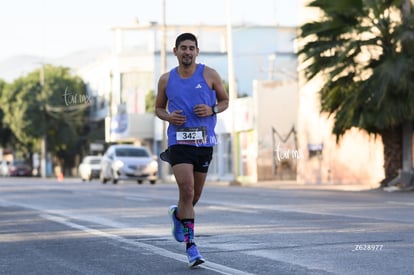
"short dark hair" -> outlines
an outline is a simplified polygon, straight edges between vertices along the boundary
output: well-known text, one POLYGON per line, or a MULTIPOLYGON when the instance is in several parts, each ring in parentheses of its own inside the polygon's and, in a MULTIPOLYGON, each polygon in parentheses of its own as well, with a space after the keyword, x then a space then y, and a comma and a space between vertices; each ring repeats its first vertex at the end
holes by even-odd
POLYGON ((197 48, 198 48, 198 44, 197 39, 195 35, 191 33, 182 33, 176 38, 175 47, 178 48, 179 44, 183 41, 187 40, 194 41, 197 48))

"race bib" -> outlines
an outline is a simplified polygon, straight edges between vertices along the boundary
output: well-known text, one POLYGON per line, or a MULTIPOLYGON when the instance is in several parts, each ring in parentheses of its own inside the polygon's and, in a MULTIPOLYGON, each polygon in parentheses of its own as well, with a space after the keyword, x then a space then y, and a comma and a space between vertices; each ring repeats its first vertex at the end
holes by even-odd
POLYGON ((177 129, 176 136, 177 145, 178 144, 197 144, 203 142, 206 138, 206 127, 202 126, 203 127, 186 127, 177 129))

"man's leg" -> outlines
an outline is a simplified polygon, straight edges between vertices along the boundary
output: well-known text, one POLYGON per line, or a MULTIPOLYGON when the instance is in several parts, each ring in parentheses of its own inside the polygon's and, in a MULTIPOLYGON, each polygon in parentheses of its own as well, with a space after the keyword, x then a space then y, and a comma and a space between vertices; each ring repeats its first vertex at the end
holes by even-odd
POLYGON ((178 184, 179 192, 178 217, 181 221, 183 225, 184 239, 186 243, 186 250, 189 262, 189 266, 192 267, 196 266, 204 262, 204 260, 200 254, 195 243, 194 238, 194 211, 193 204, 195 192, 193 165, 192 164, 180 163, 182 164, 177 164, 172 167, 174 175, 178 184))
POLYGON ((207 173, 198 172, 194 172, 194 192, 193 205, 194 207, 199 200, 201 196, 206 179, 207 175, 207 173))
POLYGON ((178 207, 177 205, 171 205, 168 210, 169 216, 170 214, 172 225, 172 229, 171 227, 172 234, 175 240, 179 242, 184 242, 184 237, 183 228, 181 220, 177 217, 178 207))
MULTIPOLYGON (((181 242, 185 242, 184 236, 182 220, 181 219, 189 214, 183 210, 179 211, 180 204, 182 207, 182 209, 188 209, 188 205, 186 208, 184 204, 180 202, 182 201, 181 197, 185 197, 189 195, 183 195, 183 192, 180 190, 189 190, 189 188, 183 186, 194 186, 189 177, 192 173, 192 165, 183 163, 181 164, 177 164, 172 167, 174 175, 176 179, 179 190, 179 198, 178 205, 170 205, 168 212, 172 220, 172 234, 176 241, 181 242), (184 214, 183 216, 182 211, 184 214)), ((194 219, 194 213, 189 215, 194 219)))
POLYGON ((192 164, 182 163, 181 164, 177 164, 172 167, 173 172, 178 185, 179 192, 178 213, 178 218, 183 219, 194 219, 193 198, 194 200, 194 185, 193 166, 192 164))

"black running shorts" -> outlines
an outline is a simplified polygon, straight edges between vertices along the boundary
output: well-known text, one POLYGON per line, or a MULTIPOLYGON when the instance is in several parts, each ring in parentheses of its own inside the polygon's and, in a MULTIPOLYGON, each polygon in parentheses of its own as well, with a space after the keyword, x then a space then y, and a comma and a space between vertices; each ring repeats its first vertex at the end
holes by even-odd
POLYGON ((213 147, 200 147, 184 145, 173 145, 169 147, 170 161, 171 166, 182 163, 186 163, 191 164, 194 166, 193 170, 197 172, 206 173, 208 172, 208 168, 212 158, 213 151, 213 147))

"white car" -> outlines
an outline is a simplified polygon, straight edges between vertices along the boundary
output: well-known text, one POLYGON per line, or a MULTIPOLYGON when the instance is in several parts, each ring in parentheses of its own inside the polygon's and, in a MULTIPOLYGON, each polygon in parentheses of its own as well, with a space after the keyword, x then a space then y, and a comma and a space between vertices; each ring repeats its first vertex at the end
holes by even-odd
POLYGON ((140 184, 145 180, 149 180, 150 184, 155 184, 157 180, 158 170, 158 163, 155 156, 152 155, 147 148, 139 146, 125 144, 123 145, 113 145, 109 147, 102 158, 101 167, 100 179, 103 184, 110 180, 115 184, 120 180, 135 180, 140 184))
POLYGON ((84 157, 78 169, 80 178, 84 181, 89 180, 89 181, 95 178, 98 179, 100 175, 102 157, 100 156, 88 156, 84 157))

